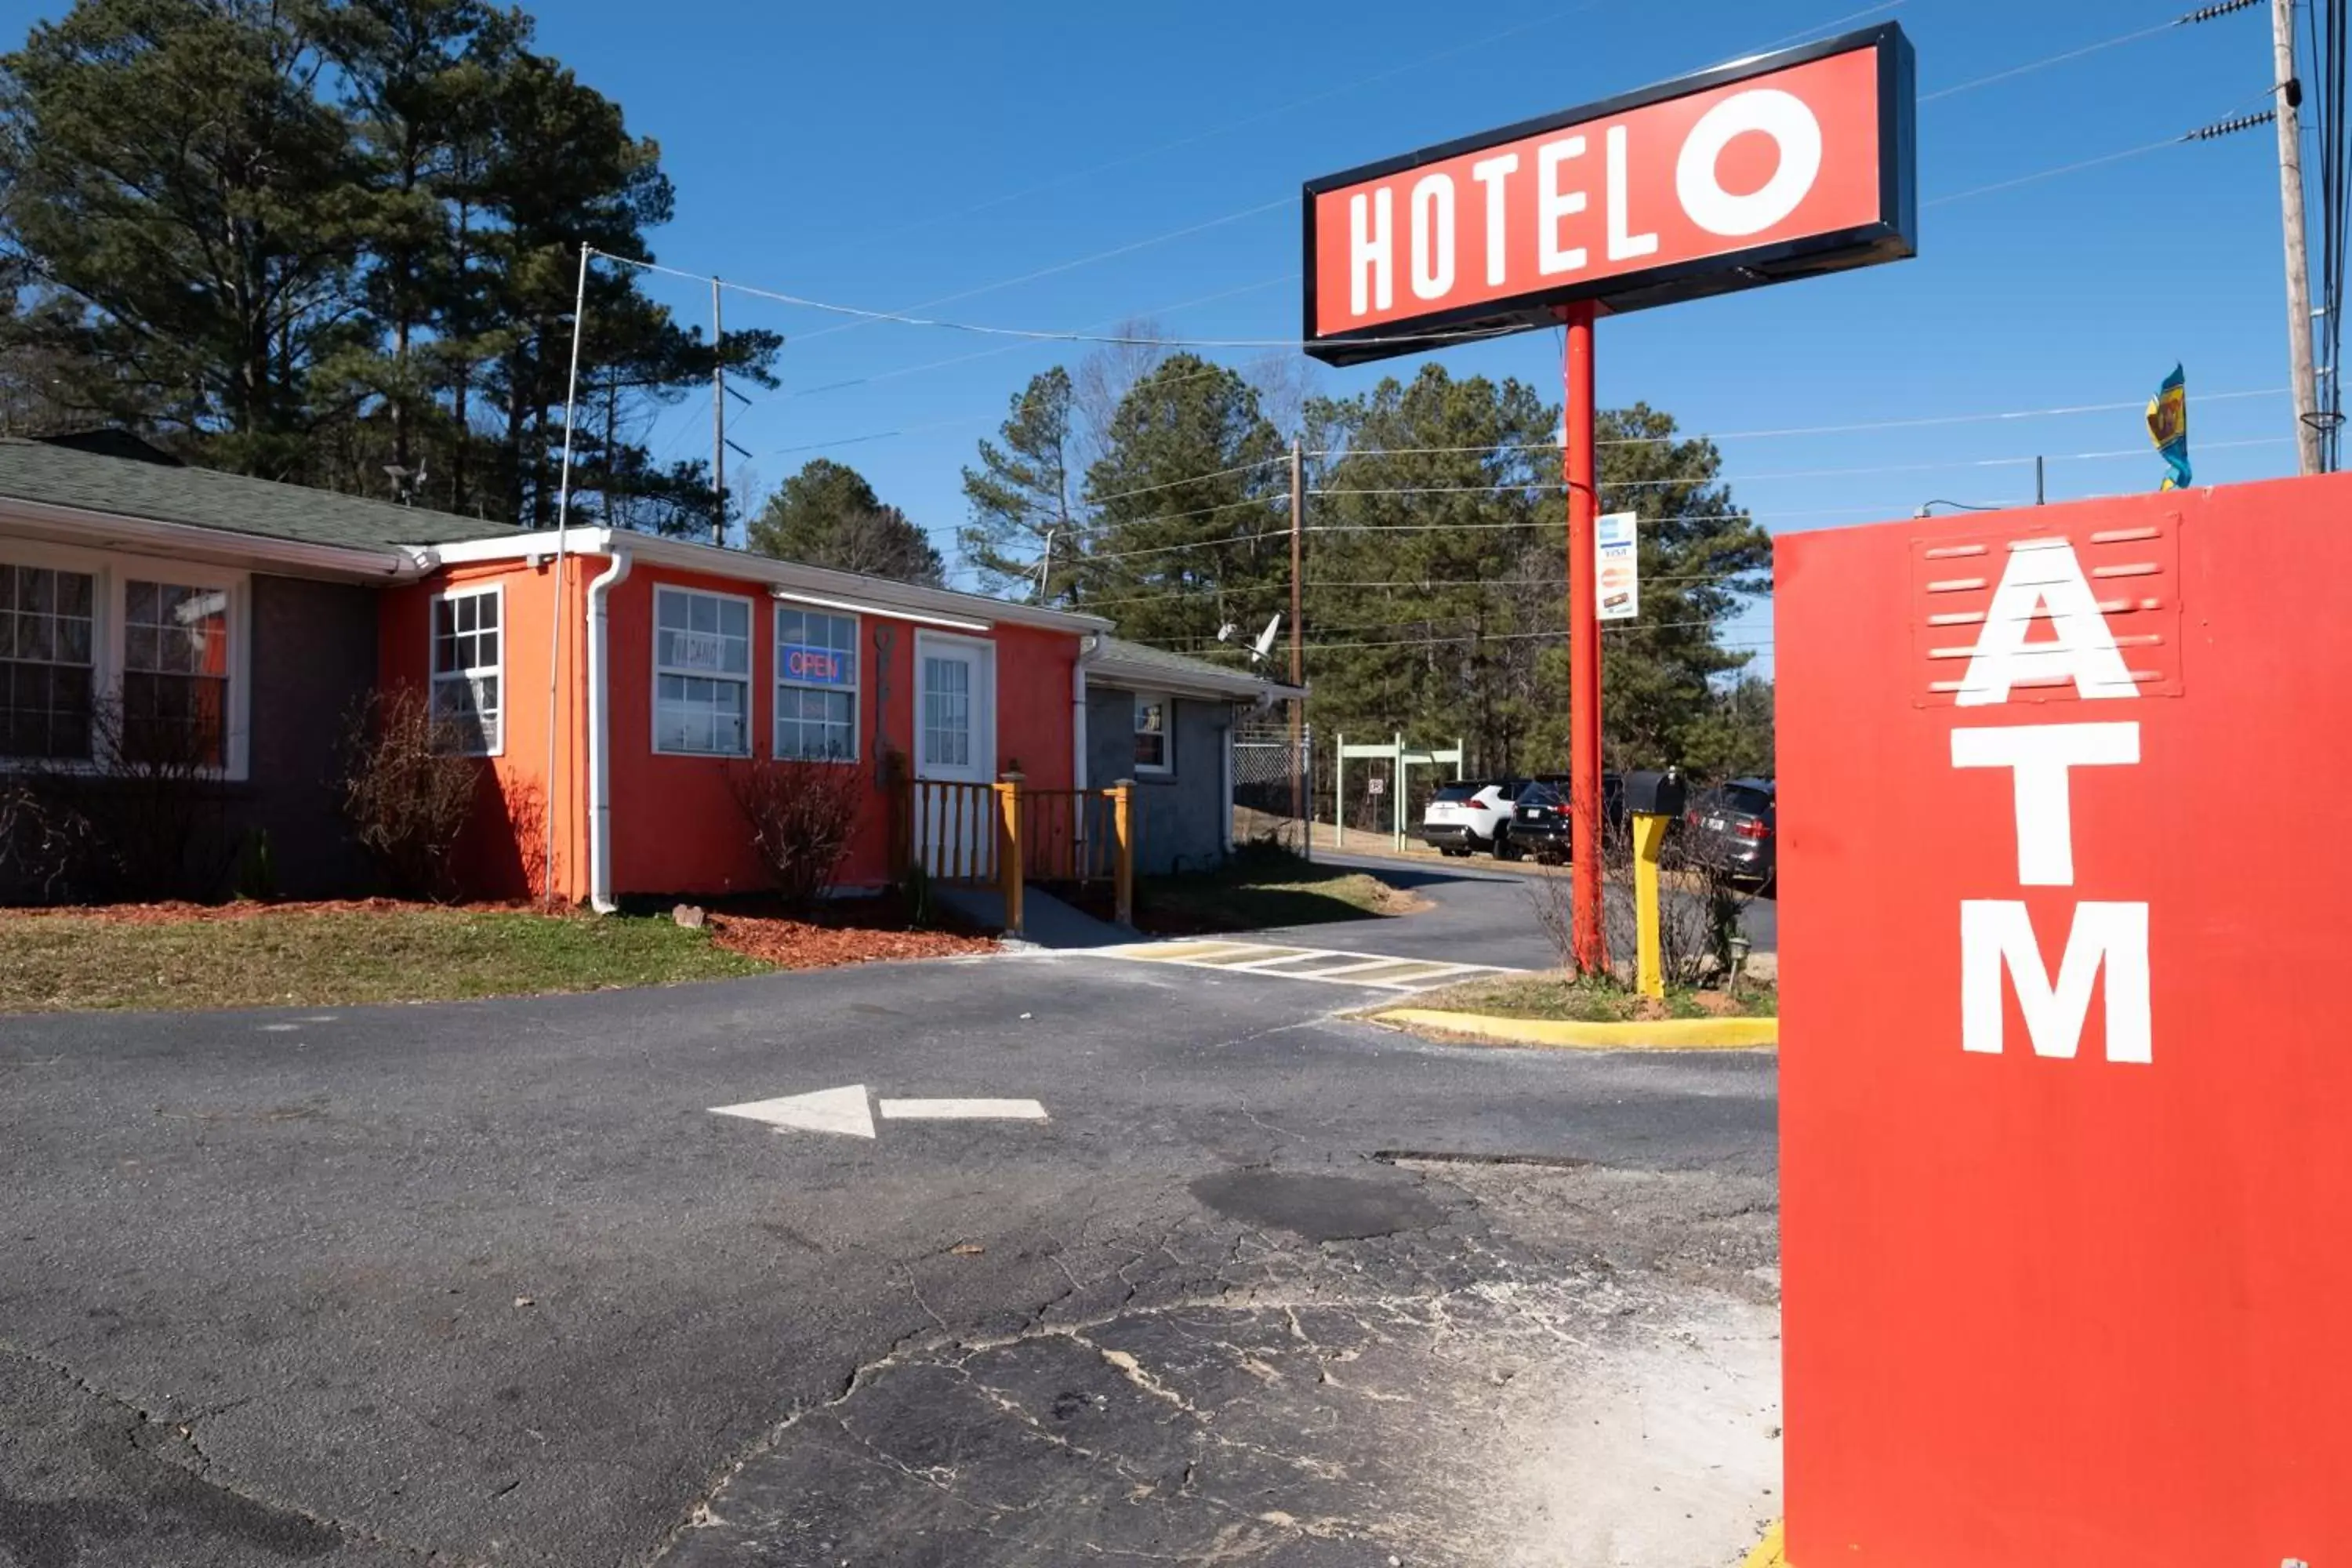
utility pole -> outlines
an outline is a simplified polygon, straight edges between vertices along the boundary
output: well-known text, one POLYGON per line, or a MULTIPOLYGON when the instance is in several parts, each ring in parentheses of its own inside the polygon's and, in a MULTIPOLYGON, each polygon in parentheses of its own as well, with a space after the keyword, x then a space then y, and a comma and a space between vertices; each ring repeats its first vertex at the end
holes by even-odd
POLYGON ((725 389, 722 348, 721 280, 715 275, 711 279, 713 373, 713 457, 715 507, 713 545, 725 547, 727 510, 725 478, 725 389))
POLYGON ((2322 469, 2322 434, 2318 426, 2305 231, 2305 190, 2300 157, 2300 84, 2296 75, 2294 27, 2295 0, 2272 0, 2275 110, 2285 257, 2291 390, 2300 474, 2314 475, 2322 469))
MULTIPOLYGON (((1303 525, 1306 502, 1301 440, 1294 437, 1289 452, 1290 515, 1290 641, 1289 682, 1294 688, 1303 688, 1302 605, 1303 525)), ((1303 744, 1304 737, 1303 697, 1292 697, 1289 705, 1289 767, 1293 779, 1293 817, 1300 823, 1302 853, 1311 853, 1312 837, 1303 744)))

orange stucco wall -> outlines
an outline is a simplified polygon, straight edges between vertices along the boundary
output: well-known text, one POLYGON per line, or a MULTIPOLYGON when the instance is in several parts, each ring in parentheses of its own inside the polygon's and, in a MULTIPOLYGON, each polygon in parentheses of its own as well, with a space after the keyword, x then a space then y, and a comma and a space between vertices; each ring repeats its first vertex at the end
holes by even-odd
MULTIPOLYGON (((505 737, 501 755, 488 761, 477 818, 458 851, 464 885, 478 897, 526 897, 539 891, 550 824, 553 826, 555 897, 575 902, 589 895, 585 650, 586 584, 610 563, 604 556, 572 557, 564 568, 562 646, 555 685, 554 769, 549 772, 551 636, 557 600, 552 566, 509 563, 456 567, 384 595, 380 638, 384 681, 425 682, 429 674, 430 597, 440 591, 496 582, 504 592, 505 737)), ((653 747, 653 623, 655 587, 667 583, 751 600, 751 755, 773 752, 774 672, 773 605, 765 585, 638 563, 607 598, 614 890, 618 894, 719 894, 758 889, 764 880, 727 777, 741 760, 655 753, 653 747)), ((995 644, 995 772, 1018 764, 1034 788, 1071 786, 1074 715, 1070 695, 1078 639, 1069 633, 1003 626, 979 637, 995 644)), ((880 746, 912 754, 918 625, 870 616, 859 617, 858 741, 869 805, 841 876, 845 886, 877 886, 887 879, 889 805, 877 777, 880 746)))
MULTIPOLYGON (((609 602, 614 868, 616 892, 718 893, 758 889, 764 879, 728 782, 729 759, 656 753, 653 750, 653 609, 656 585, 668 584, 752 599, 751 750, 755 757, 773 752, 774 673, 773 605, 763 585, 639 564, 609 602)), ((1069 693, 1078 639, 1067 633, 1001 626, 986 637, 996 645, 996 771, 1017 760, 1035 787, 1067 788, 1071 781, 1073 719, 1069 693)), ((845 886, 877 886, 888 878, 888 803, 877 781, 878 742, 911 755, 918 626, 868 615, 859 618, 858 767, 867 783, 868 808, 841 874, 845 886)))
POLYGON ((554 566, 505 562, 450 568, 418 584, 387 591, 381 601, 380 668, 383 683, 422 686, 430 678, 430 600, 440 593, 496 584, 503 592, 503 742, 499 755, 487 760, 475 821, 458 846, 459 881, 471 897, 535 898, 546 880, 551 826, 554 896, 568 901, 586 896, 584 752, 581 732, 585 671, 581 647, 585 581, 605 563, 601 558, 573 558, 565 563, 563 598, 572 607, 563 634, 555 692, 553 773, 550 773, 550 658, 556 595, 554 566))

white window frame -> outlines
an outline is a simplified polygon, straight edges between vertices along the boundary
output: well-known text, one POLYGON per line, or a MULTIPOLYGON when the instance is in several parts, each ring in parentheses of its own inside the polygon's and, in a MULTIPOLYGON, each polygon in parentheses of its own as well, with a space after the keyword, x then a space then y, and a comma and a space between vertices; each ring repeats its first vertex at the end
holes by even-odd
POLYGON ((1141 710, 1147 703, 1159 703, 1163 712, 1162 761, 1155 764, 1134 761, 1132 766, 1137 774, 1171 775, 1175 771, 1177 713, 1175 698, 1167 692, 1136 691, 1130 694, 1130 737, 1143 733, 1139 724, 1141 710))
POLYGON ((649 740, 654 754, 691 758, 747 759, 752 755, 758 714, 750 699, 757 684, 756 601, 746 595, 731 595, 686 584, 655 583, 648 627, 648 657, 652 673, 648 695, 649 740), (745 606, 746 670, 740 675, 663 665, 660 659, 660 604, 665 594, 740 603, 745 606), (739 683, 743 686, 744 728, 742 749, 730 752, 684 750, 662 744, 659 681, 665 675, 739 683))
POLYGON ((498 743, 486 749, 467 748, 457 754, 478 757, 497 758, 504 756, 509 689, 504 658, 509 643, 503 582, 454 586, 431 595, 427 611, 427 713, 433 713, 432 689, 445 682, 471 682, 487 674, 498 679, 499 698, 497 711, 498 743), (443 603, 484 596, 494 597, 498 605, 499 660, 494 664, 467 667, 444 673, 436 668, 438 608, 443 603))
MULTIPOLYGON (((0 535, 0 560, 11 564, 79 573, 93 577, 93 702, 120 702, 126 663, 127 583, 133 579, 226 593, 230 650, 222 767, 205 770, 203 775, 226 782, 245 782, 249 776, 252 632, 250 573, 173 557, 74 547, 0 535)), ((101 760, 40 759, 0 756, 0 773, 42 769, 95 773, 102 771, 101 760)))
POLYGON ((781 749, 782 727, 774 711, 776 695, 785 689, 846 694, 850 700, 850 744, 845 756, 804 759, 856 765, 862 756, 862 696, 865 662, 863 616, 830 608, 780 601, 773 605, 771 626, 771 656, 774 668, 771 687, 771 758, 786 761, 781 749), (815 684, 789 679, 784 668, 781 623, 785 612, 848 621, 851 627, 851 656, 855 679, 847 687, 815 684))

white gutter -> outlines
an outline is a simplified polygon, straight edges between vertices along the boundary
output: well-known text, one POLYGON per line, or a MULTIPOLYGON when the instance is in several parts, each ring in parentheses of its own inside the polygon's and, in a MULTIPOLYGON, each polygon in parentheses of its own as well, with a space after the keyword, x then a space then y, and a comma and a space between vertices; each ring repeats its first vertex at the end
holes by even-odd
POLYGON ((771 597, 778 601, 896 620, 971 633, 985 633, 993 627, 991 621, 919 613, 868 602, 822 596, 796 592, 777 585, 770 588, 771 597))
MULTIPOLYGON (((641 563, 765 584, 798 595, 838 597, 869 606, 868 613, 898 612, 907 619, 927 614, 1082 634, 1109 630, 1110 623, 1099 616, 1013 603, 982 595, 934 588, 793 563, 687 541, 574 526, 561 540, 572 553, 606 554, 616 533, 627 539, 641 563)), ((552 555, 560 541, 552 530, 449 542, 434 547, 425 566, 552 555)))
POLYGON ((615 912, 612 873, 609 689, 607 661, 607 596, 611 589, 628 578, 633 558, 627 547, 616 545, 611 549, 610 564, 589 584, 587 594, 588 680, 587 714, 589 763, 588 804, 590 821, 590 861, 589 902, 599 915, 615 912))
POLYGON ((419 574, 410 554, 394 547, 373 548, 319 544, 0 496, 0 526, 15 524, 59 542, 157 553, 182 559, 212 559, 242 566, 257 563, 285 566, 365 581, 405 581, 419 574))

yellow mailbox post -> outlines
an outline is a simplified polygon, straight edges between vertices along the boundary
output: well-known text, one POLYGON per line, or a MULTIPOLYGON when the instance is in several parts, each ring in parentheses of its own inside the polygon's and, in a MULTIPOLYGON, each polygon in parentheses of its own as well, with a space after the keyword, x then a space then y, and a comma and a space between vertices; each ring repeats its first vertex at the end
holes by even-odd
POLYGON ((1661 772, 1633 772, 1624 777, 1625 804, 1632 826, 1637 929, 1636 989, 1643 995, 1664 997, 1659 887, 1660 855, 1669 825, 1684 810, 1685 788, 1678 769, 1661 772))

